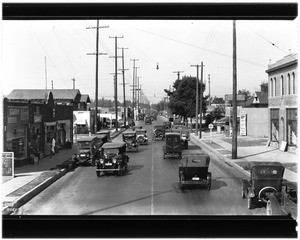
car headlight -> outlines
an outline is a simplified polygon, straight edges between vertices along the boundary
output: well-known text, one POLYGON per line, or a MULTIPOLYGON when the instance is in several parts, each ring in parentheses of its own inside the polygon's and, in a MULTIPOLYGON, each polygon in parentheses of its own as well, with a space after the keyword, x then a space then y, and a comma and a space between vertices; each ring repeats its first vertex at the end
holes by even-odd
POLYGON ((114 159, 112 160, 113 164, 116 164, 118 162, 116 161, 118 160, 114 159))

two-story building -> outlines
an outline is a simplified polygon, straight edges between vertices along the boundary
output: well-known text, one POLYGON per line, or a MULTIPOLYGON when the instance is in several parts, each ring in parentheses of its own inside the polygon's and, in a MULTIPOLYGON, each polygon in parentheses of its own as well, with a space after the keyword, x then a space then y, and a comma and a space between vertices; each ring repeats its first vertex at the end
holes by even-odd
POLYGON ((272 145, 280 148, 282 144, 287 144, 287 150, 291 151, 295 151, 297 147, 297 122, 298 100, 298 85, 297 80, 298 54, 290 54, 279 60, 273 64, 269 64, 268 68, 265 72, 268 74, 269 92, 269 139, 272 145))

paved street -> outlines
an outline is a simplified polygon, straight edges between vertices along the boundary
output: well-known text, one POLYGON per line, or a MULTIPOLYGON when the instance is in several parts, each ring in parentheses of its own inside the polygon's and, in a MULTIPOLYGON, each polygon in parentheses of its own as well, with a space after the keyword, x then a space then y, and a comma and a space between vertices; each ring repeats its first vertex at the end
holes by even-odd
MULTIPOLYGON (((128 173, 124 176, 106 175, 99 177, 96 176, 95 168, 90 166, 83 166, 69 172, 41 193, 20 208, 15 214, 34 215, 226 215, 265 215, 265 208, 258 208, 251 210, 247 210, 247 201, 241 198, 241 179, 246 177, 243 172, 237 170, 211 154, 211 163, 209 169, 212 174, 212 185, 210 191, 203 188, 181 190, 178 185, 178 166, 180 162, 179 158, 173 157, 163 158, 163 150, 162 152, 163 141, 156 141, 150 140, 149 145, 141 145, 138 152, 127 152, 130 159, 128 169, 128 173)), ((188 151, 194 151, 203 152, 200 147, 190 142, 189 150, 184 150, 184 154, 188 151)), ((150 136, 155 122, 151 125, 146 125, 148 132, 148 136, 150 136)), ((120 140, 121 136, 113 141, 120 140)))

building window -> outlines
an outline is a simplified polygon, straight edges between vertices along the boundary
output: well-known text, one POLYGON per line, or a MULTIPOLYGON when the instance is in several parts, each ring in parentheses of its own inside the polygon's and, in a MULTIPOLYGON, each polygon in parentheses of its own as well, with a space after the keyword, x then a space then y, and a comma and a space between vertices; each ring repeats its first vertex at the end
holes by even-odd
POLYGON ((274 96, 273 95, 273 80, 271 77, 270 84, 270 97, 274 96))
POLYGON ((296 94, 295 89, 296 91, 295 80, 295 74, 293 71, 292 76, 292 84, 293 94, 296 94))
POLYGON ((285 91, 284 84, 284 78, 285 77, 281 76, 281 93, 282 97, 285 93, 284 89, 285 91))
POLYGON ((291 81, 290 76, 290 74, 288 74, 287 79, 287 85, 288 95, 292 94, 291 93, 291 84, 290 79, 291 81))
POLYGON ((289 146, 297 146, 297 109, 287 109, 287 141, 289 146))
POLYGON ((278 142, 279 140, 279 109, 272 109, 270 110, 271 126, 271 141, 278 142))

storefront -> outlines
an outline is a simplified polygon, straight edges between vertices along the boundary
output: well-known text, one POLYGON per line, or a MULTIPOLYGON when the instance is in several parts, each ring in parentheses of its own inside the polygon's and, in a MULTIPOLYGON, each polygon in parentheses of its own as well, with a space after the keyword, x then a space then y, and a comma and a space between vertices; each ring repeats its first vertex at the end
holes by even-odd
POLYGON ((42 153, 43 151, 43 143, 42 138, 43 134, 42 129, 42 115, 34 115, 33 123, 29 124, 29 142, 37 152, 42 153))
POLYGON ((27 137, 28 136, 27 131, 28 127, 29 115, 28 107, 18 106, 8 106, 7 109, 7 116, 6 139, 6 150, 4 151, 10 152, 14 152, 15 162, 15 166, 19 166, 23 164, 21 162, 27 161, 28 144, 27 137))
POLYGON ((57 123, 55 122, 46 122, 44 123, 45 129, 45 136, 44 143, 45 141, 44 150, 44 154, 45 156, 49 156, 50 155, 51 147, 51 143, 53 137, 56 141, 57 123))
POLYGON ((288 146, 293 146, 297 147, 297 109, 287 109, 287 138, 288 146))
POLYGON ((270 120, 271 120, 270 124, 271 128, 271 139, 270 137, 271 142, 274 142, 279 143, 279 109, 270 109, 270 120))
POLYGON ((71 131, 70 120, 58 120, 57 123, 57 139, 56 137, 57 143, 57 147, 60 148, 65 148, 67 142, 70 142, 71 136, 71 131))

